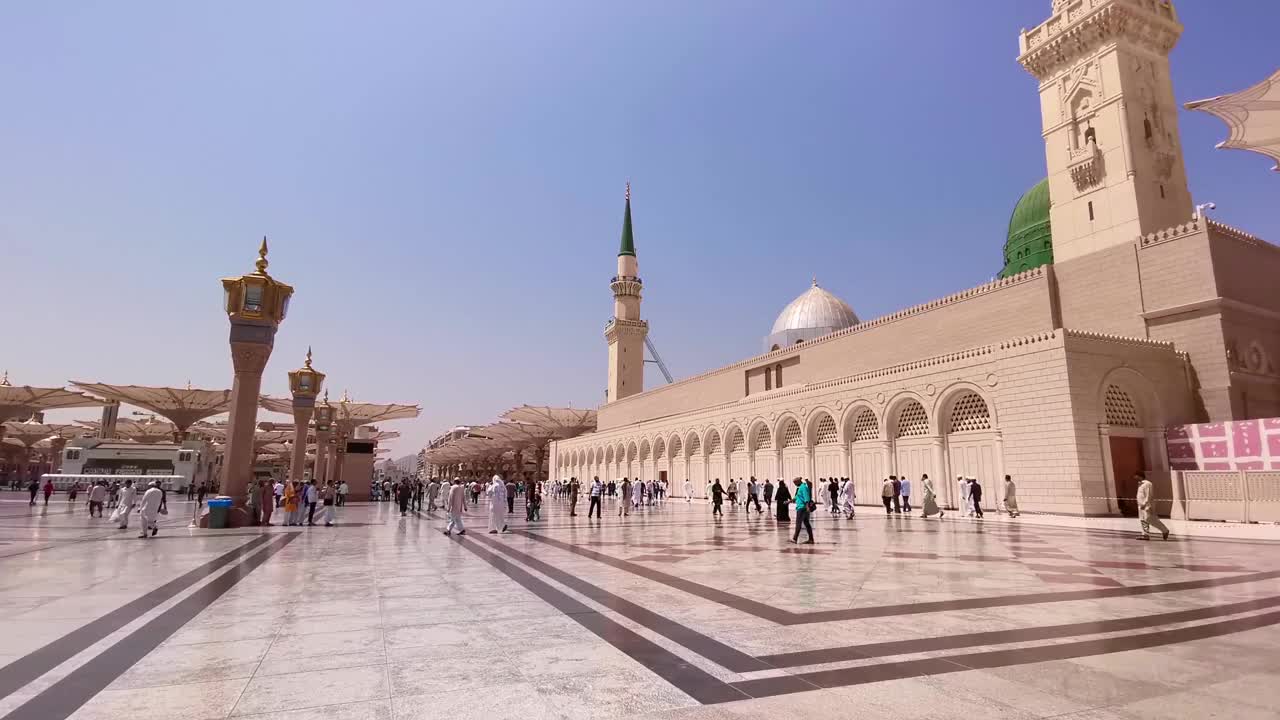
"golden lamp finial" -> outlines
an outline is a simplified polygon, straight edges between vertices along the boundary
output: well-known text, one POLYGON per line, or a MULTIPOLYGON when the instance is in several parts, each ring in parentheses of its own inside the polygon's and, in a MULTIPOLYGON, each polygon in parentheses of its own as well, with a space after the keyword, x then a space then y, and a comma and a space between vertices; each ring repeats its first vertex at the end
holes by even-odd
POLYGON ((325 389, 323 397, 323 401, 325 405, 329 405, 329 396, 328 389, 325 389))
POLYGON ((312 351, 311 346, 308 346, 304 366, 307 369, 312 369, 312 351))
POLYGON ((813 277, 812 275, 812 287, 818 287, 818 283, 815 274, 813 277))
POLYGON ((257 274, 266 275, 269 263, 267 259, 268 250, 267 237, 264 236, 258 251, 259 256, 255 263, 257 274))
POLYGON ((0 377, 0 386, 4 386, 6 387, 11 386, 9 379, 9 375, 7 370, 5 370, 2 377, 0 377))
POLYGON ((345 404, 350 402, 350 398, 347 389, 344 389, 342 397, 340 400, 340 402, 345 404))

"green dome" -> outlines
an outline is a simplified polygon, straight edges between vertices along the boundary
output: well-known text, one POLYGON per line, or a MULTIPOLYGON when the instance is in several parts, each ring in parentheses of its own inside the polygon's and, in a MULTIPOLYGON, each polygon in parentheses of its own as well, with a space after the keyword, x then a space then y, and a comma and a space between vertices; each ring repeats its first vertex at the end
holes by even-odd
POLYGON ((1053 262, 1051 229, 1050 224, 1050 195, 1047 177, 1028 190, 1017 203, 1010 219, 1007 238, 1004 248, 1004 267, 998 276, 1005 277, 1053 262))

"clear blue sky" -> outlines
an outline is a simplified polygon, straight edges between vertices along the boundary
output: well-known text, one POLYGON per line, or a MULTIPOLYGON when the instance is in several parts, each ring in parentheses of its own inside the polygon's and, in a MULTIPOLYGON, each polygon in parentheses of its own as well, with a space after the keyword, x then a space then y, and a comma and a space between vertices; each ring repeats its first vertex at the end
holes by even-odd
MULTIPOLYGON (((386 426, 404 431, 397 456, 458 422, 485 422, 517 403, 596 405, 606 384, 604 339, 626 179, 633 181, 636 238, 652 335, 677 377, 754 354, 780 308, 807 287, 811 274, 869 318, 983 282, 998 271, 1008 215, 1022 191, 1045 175, 1035 81, 1016 64, 1018 30, 1047 18, 1051 0, 759 2, 296 2, 27 2, 8 6, 0 32, 0 259, 6 325, 0 361, 20 384, 57 384, 73 378, 125 383, 228 387, 232 375, 218 277, 250 271, 259 237, 271 236, 271 271, 297 288, 291 316, 281 328, 263 390, 280 395, 309 343, 334 389, 365 401, 419 401, 424 418, 386 426)), ((1273 72, 1280 4, 1255 0, 1183 0, 1176 4, 1187 30, 1172 60, 1178 102, 1239 90, 1273 72)), ((1212 149, 1226 129, 1209 115, 1182 112, 1181 130, 1194 197, 1217 202, 1219 219, 1280 241, 1276 176, 1262 156, 1212 149)))

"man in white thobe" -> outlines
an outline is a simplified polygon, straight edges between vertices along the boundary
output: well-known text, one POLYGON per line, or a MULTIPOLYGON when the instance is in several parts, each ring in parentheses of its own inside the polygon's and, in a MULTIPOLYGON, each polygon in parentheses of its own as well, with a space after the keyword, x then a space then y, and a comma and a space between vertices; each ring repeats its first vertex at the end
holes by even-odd
POLYGON ((507 491, 505 483, 499 475, 493 475, 489 493, 490 509, 489 516, 489 534, 495 534, 508 531, 506 522, 507 508, 507 491))
POLYGON ((453 484, 449 487, 445 501, 445 508, 448 520, 444 533, 449 536, 455 528, 459 535, 464 535, 465 531, 462 516, 465 511, 465 492, 460 478, 454 477, 453 484))
POLYGON ((962 512, 967 516, 972 517, 974 514, 972 502, 970 500, 970 486, 966 479, 962 476, 957 477, 959 496, 959 504, 958 511, 962 512))
POLYGON ((1140 540, 1150 540, 1150 527, 1153 526, 1162 533, 1162 540, 1167 540, 1170 534, 1169 530, 1158 517, 1153 504, 1153 483, 1143 475, 1139 474, 1135 476, 1139 481, 1138 489, 1136 495, 1136 500, 1138 507, 1141 530, 1140 540))
POLYGON ((686 501, 686 503, 690 503, 692 498, 693 486, 691 482, 687 478, 684 482, 684 490, 686 501))
POLYGON ((120 491, 118 507, 112 517, 118 520, 118 528, 123 529, 127 529, 129 518, 136 501, 137 490, 133 485, 133 480, 126 480, 124 486, 120 491))
POLYGON ((148 489, 143 495, 139 509, 142 526, 141 538, 154 537, 158 532, 158 522, 163 496, 163 492, 156 481, 152 481, 148 489))
POLYGON ((854 516, 855 487, 853 481, 846 477, 840 491, 841 507, 847 518, 850 519, 854 516))

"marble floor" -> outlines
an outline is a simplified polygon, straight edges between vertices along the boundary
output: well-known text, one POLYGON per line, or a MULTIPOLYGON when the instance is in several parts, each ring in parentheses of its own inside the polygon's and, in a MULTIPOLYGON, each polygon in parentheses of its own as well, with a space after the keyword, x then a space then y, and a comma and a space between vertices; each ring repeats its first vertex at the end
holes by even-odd
POLYGON ((606 502, 603 521, 569 516, 563 503, 550 500, 539 523, 512 517, 510 534, 487 535, 483 511, 471 511, 466 537, 445 537, 440 513, 401 514, 387 503, 342 507, 338 527, 189 530, 190 504, 175 501, 157 539, 143 541, 56 498, 48 508, 29 508, 19 492, 0 495, 0 717, 16 720, 289 719, 690 718, 1056 718, 1077 720, 1280 717, 1280 528, 1255 526, 1242 538, 1207 525, 1179 524, 1171 541, 1138 542, 1123 521, 1042 517, 926 520, 861 507, 853 520, 818 513, 815 545, 792 545, 772 517, 733 509, 715 521, 704 504, 675 501, 618 518, 616 502, 606 502))

